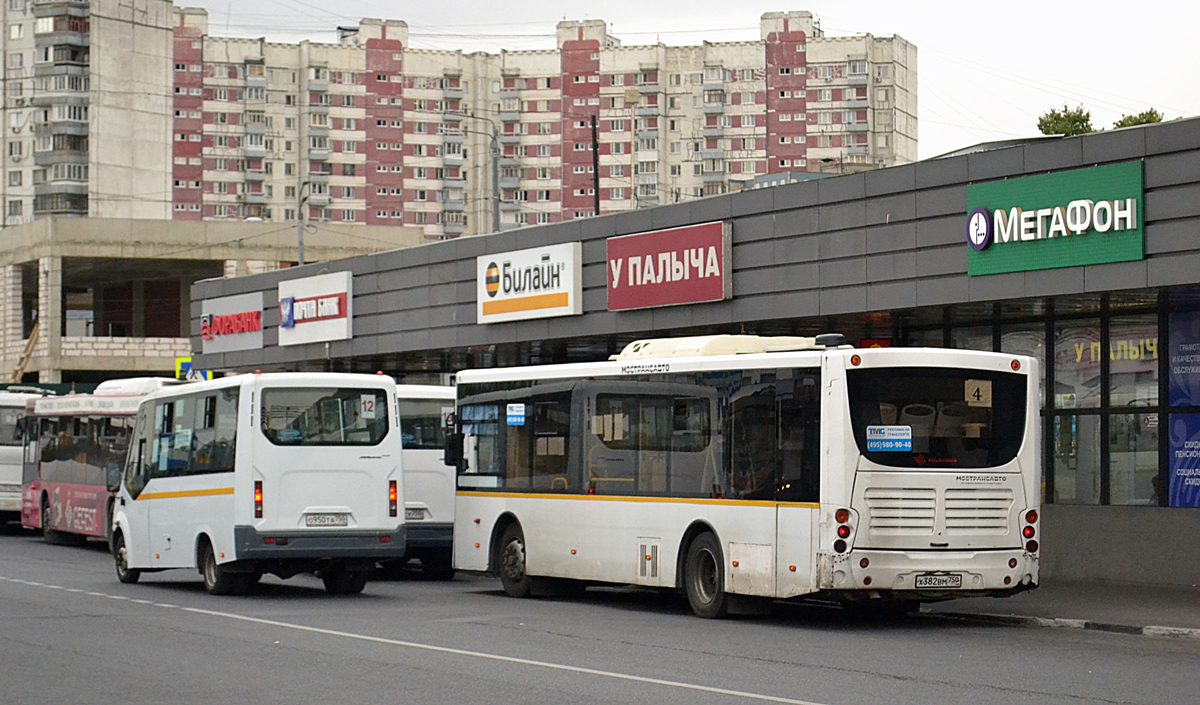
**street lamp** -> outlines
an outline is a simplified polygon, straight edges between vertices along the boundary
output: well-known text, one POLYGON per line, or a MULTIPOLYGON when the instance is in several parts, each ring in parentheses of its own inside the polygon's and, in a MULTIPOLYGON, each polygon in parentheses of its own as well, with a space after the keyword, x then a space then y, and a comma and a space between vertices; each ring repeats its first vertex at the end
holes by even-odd
POLYGON ((491 127, 491 133, 459 127, 462 132, 481 135, 490 138, 491 183, 492 199, 492 232, 500 232, 500 199, 499 176, 499 159, 501 155, 499 141, 499 126, 490 118, 467 113, 453 113, 465 119, 485 120, 491 127))

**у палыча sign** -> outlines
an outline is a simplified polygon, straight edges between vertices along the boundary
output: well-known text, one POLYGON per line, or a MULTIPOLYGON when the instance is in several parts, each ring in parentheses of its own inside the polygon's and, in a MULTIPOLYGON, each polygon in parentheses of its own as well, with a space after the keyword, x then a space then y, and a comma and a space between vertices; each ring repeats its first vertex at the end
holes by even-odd
POLYGON ((1143 202, 1143 166, 1141 161, 968 185, 966 229, 968 250, 968 272, 970 276, 1144 260, 1143 202))
POLYGON ((731 298, 731 243, 729 222, 718 221, 709 223, 608 238, 607 243, 607 280, 608 310, 616 311, 720 301, 731 298))

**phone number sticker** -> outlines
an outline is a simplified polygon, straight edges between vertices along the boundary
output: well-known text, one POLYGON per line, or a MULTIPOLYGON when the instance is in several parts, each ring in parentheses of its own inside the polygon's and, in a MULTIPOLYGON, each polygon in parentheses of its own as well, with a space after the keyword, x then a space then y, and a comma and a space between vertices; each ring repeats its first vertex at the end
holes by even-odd
POLYGON ((867 452, 912 452, 912 427, 907 425, 889 425, 887 426, 867 426, 867 452))

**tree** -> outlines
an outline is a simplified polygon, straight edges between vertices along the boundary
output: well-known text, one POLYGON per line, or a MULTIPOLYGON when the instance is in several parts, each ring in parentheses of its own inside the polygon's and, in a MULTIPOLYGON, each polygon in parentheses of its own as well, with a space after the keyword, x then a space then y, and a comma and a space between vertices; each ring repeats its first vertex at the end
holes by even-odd
POLYGON ((1066 136, 1072 136, 1084 134, 1095 131, 1090 121, 1090 113, 1081 105, 1075 109, 1071 109, 1064 105, 1061 111, 1053 108, 1043 115, 1039 117, 1037 125, 1040 132, 1046 135, 1060 134, 1066 136))
POLYGON ((1114 128, 1118 128, 1163 122, 1163 115, 1154 108, 1149 109, 1136 115, 1124 115, 1118 121, 1114 122, 1114 128))

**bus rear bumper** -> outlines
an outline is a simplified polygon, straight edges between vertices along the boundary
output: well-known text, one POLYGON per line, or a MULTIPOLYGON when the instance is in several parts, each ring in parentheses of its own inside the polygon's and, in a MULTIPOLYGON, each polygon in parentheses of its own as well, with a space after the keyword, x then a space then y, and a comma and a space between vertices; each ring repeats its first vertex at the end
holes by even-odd
POLYGON ((406 550, 406 529, 402 526, 394 531, 355 531, 345 532, 313 531, 287 531, 260 533, 252 526, 234 526, 235 555, 238 561, 248 560, 307 559, 368 559, 373 560, 402 557, 406 550))
POLYGON ((980 551, 894 551, 855 549, 846 554, 833 556, 827 584, 820 587, 837 591, 866 591, 889 592, 893 597, 924 601, 934 601, 984 593, 997 596, 1017 593, 1037 586, 1039 578, 1039 557, 1019 549, 980 551))
POLYGON ((407 549, 451 549, 453 545, 453 524, 432 524, 410 523, 406 525, 406 539, 407 549))

